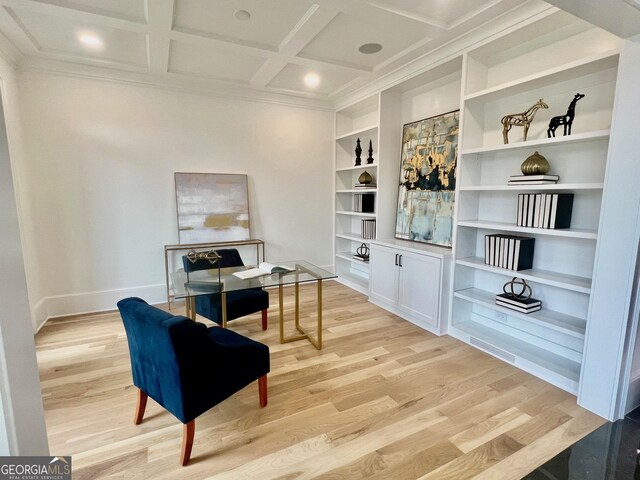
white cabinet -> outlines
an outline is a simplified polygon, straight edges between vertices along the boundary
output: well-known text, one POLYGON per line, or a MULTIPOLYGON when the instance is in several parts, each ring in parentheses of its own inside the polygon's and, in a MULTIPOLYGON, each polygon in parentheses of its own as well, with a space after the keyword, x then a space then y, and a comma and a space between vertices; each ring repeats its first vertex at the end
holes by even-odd
POLYGON ((447 295, 441 295, 443 287, 446 289, 449 268, 449 250, 436 247, 414 245, 398 240, 380 240, 371 243, 370 278, 370 286, 369 295, 370 301, 436 334, 441 334, 444 326, 440 320, 446 316, 447 295))

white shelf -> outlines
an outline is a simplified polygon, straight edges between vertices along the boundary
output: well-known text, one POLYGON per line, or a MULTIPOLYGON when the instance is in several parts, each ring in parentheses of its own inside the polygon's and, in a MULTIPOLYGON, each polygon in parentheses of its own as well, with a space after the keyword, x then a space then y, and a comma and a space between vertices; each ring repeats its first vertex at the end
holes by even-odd
POLYGON ((570 238, 576 238, 593 240, 597 239, 597 230, 568 228, 564 229, 551 229, 524 227, 518 226, 511 223, 474 220, 467 220, 465 221, 458 221, 458 226, 463 227, 469 227, 482 229, 506 231, 512 232, 534 234, 570 238))
POLYGON ((341 253, 336 253, 336 257, 356 264, 361 265, 368 267, 369 266, 369 262, 360 261, 353 258, 352 254, 339 252, 341 253))
POLYGON ((372 125, 336 136, 336 141, 347 139, 351 137, 360 136, 366 136, 373 133, 378 129, 378 125, 372 125))
POLYGON ((481 289, 473 288, 469 288, 454 292, 454 296, 472 303, 528 321, 561 333, 575 337, 584 340, 585 336, 586 323, 586 319, 575 317, 543 308, 535 312, 527 314, 523 313, 504 307, 500 306, 495 303, 495 294, 481 289))
POLYGON ((340 172, 358 170, 363 170, 367 168, 377 168, 377 163, 372 163, 374 164, 365 164, 358 166, 354 166, 339 168, 336 169, 336 172, 340 172))
POLYGON ((495 353, 473 341, 474 337, 489 345, 516 356, 515 364, 568 391, 576 394, 580 371, 580 364, 516 338, 472 321, 459 323, 454 323, 450 333, 457 338, 461 337, 458 331, 471 338, 465 338, 467 342, 495 355, 495 353), (524 365, 519 360, 520 358, 534 365, 524 365), (541 373, 540 368, 548 371, 541 373), (569 382, 562 381, 564 379, 569 380, 569 382))
POLYGON ((610 129, 601 130, 558 137, 536 139, 507 144, 490 145, 465 149, 460 154, 465 155, 510 151, 514 151, 526 149, 530 150, 535 147, 539 147, 561 145, 565 145, 574 143, 603 140, 608 139, 610 135, 610 129))
POLYGON ((463 101, 468 102, 476 101, 491 102, 502 98, 537 89, 550 84, 573 80, 594 73, 617 67, 619 52, 615 50, 584 58, 556 67, 523 77, 515 81, 508 82, 485 89, 465 96, 463 101))
POLYGON ((361 217, 372 218, 376 218, 376 214, 374 213, 367 213, 348 211, 336 211, 335 213, 339 215, 345 215, 361 217))
POLYGON ((590 294, 591 290, 591 279, 589 278, 570 275, 538 269, 530 269, 518 271, 491 266, 484 263, 484 259, 477 257, 468 257, 455 260, 456 264, 510 277, 518 277, 535 282, 560 288, 580 293, 590 294))
POLYGON ((507 185, 482 185, 460 186, 459 191, 511 191, 516 192, 529 190, 536 191, 564 191, 587 190, 603 190, 604 184, 602 183, 561 183, 557 184, 531 185, 532 184, 515 186, 507 185))
POLYGON ((368 292, 368 288, 369 282, 368 278, 350 273, 344 272, 339 272, 337 280, 341 283, 366 295, 368 292))
POLYGON ((372 241, 369 239, 365 239, 360 236, 361 235, 350 234, 340 233, 336 233, 336 237, 356 242, 365 243, 369 243, 372 241))
POLYGON ((368 189, 363 188, 360 188, 356 189, 342 189, 336 190, 336 193, 375 193, 377 192, 377 188, 366 188, 368 189))

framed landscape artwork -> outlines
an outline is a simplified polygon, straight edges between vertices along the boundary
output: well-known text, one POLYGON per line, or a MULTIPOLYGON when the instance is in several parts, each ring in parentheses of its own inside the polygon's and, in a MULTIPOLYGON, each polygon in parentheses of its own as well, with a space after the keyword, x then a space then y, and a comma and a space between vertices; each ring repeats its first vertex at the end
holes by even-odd
POLYGON ((453 218, 455 194, 459 123, 459 110, 403 125, 400 176, 396 223, 396 238, 428 243, 448 247, 452 247, 453 218))
POLYGON ((250 231, 247 174, 183 173, 175 173, 175 182, 179 244, 186 244, 246 240, 251 239, 250 231))

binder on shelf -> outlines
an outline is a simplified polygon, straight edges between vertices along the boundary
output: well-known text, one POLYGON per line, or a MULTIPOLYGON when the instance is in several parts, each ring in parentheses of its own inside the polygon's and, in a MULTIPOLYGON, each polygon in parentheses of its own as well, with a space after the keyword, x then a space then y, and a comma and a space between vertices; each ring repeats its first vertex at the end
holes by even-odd
POLYGON ((570 227, 574 194, 570 193, 562 193, 558 194, 550 194, 551 198, 551 207, 549 228, 553 229, 568 228, 570 227))
POLYGON ((359 193, 353 195, 353 206, 354 212, 367 213, 374 213, 375 205, 375 193, 359 193))
POLYGON ((573 199, 574 193, 556 193, 552 194, 544 193, 536 194, 519 194, 518 198, 517 217, 516 222, 517 226, 537 228, 554 229, 569 228, 571 222, 573 199))
POLYGON ((375 239, 376 221, 375 219, 362 219, 361 222, 361 237, 364 239, 375 239))
POLYGON ((485 264, 492 266, 518 271, 532 268, 535 242, 535 238, 500 234, 492 234, 490 235, 485 235, 485 264))

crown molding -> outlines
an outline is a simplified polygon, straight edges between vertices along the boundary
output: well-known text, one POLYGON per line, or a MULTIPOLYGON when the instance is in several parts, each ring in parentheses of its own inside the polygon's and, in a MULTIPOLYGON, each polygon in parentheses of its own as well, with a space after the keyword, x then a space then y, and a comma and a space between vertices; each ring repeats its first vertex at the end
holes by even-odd
POLYGON ((107 82, 144 88, 151 88, 169 91, 213 97, 265 103, 285 106, 327 111, 333 111, 333 107, 326 98, 297 95, 293 92, 282 91, 257 90, 247 85, 243 85, 231 82, 223 82, 204 77, 182 78, 177 75, 164 75, 160 76, 146 73, 109 69, 97 66, 91 66, 75 64, 54 60, 30 57, 25 59, 16 66, 17 73, 35 73, 54 76, 107 82))
POLYGON ((340 92, 330 96, 330 100, 336 109, 340 109, 395 86, 460 56, 469 49, 506 34, 530 23, 559 11, 559 9, 539 0, 533 0, 521 6, 517 7, 474 29, 411 61, 400 67, 385 73, 368 83, 356 89, 344 89, 340 92))

